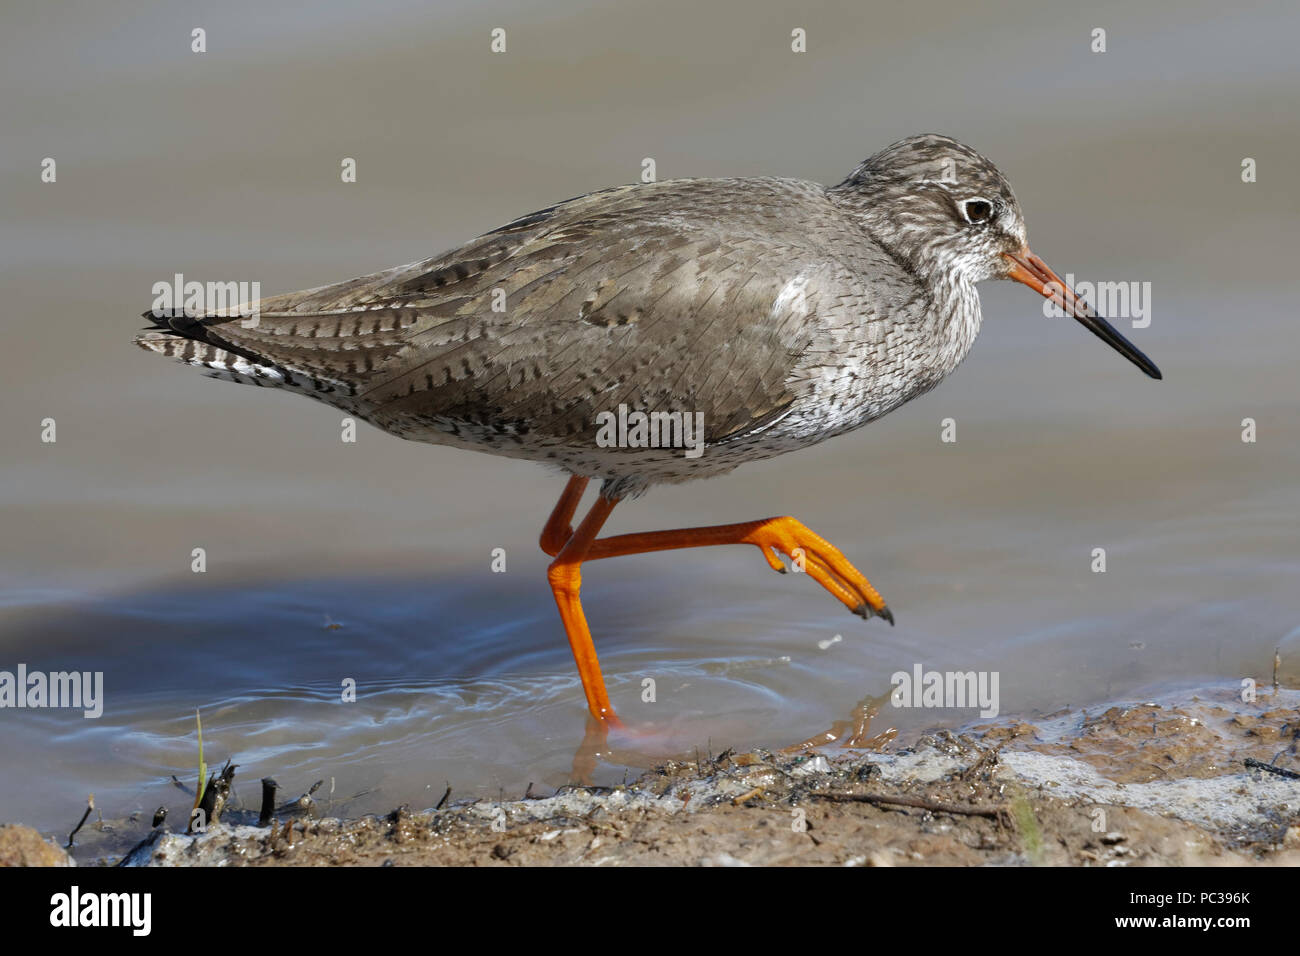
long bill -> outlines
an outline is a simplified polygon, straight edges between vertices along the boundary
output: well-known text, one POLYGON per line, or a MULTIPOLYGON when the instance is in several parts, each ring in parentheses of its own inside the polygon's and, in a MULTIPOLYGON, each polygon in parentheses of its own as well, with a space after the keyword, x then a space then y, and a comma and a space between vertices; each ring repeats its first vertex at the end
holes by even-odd
POLYGON ((1003 253, 1012 265, 1007 277, 1025 284, 1053 302, 1143 371, 1147 375, 1158 380, 1163 378, 1160 370, 1149 358, 1083 300, 1040 258, 1026 248, 1020 253, 1003 253))

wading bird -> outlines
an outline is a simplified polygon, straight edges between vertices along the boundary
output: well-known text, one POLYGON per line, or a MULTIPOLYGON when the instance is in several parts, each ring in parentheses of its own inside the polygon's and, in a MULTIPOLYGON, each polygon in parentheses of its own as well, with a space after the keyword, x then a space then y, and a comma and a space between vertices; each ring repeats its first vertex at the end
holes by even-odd
POLYGON ((836 548, 789 516, 716 526, 599 537, 615 504, 654 485, 720 475, 748 462, 799 449, 867 424, 937 385, 968 354, 982 322, 976 284, 986 279, 1017 279, 1049 299, 1155 379, 1160 370, 1029 250, 1021 210, 1005 178, 989 160, 949 137, 923 134, 897 143, 868 158, 837 186, 779 178, 676 180, 604 189, 531 213, 445 254, 337 284, 260 300, 251 318, 230 314, 145 313, 154 325, 136 343, 235 382, 293 390, 337 407, 399 437, 535 461, 560 468, 569 480, 541 535, 541 547, 554 558, 547 573, 593 716, 615 722, 580 599, 580 566, 585 561, 661 550, 731 544, 756 545, 772 569, 785 570, 780 555, 797 558, 811 577, 856 614, 894 619, 878 591, 836 548), (601 425, 621 407, 655 422, 700 421, 704 444, 692 450, 631 435, 612 443, 601 425), (574 530, 571 523, 589 480, 601 480, 599 497, 574 530))

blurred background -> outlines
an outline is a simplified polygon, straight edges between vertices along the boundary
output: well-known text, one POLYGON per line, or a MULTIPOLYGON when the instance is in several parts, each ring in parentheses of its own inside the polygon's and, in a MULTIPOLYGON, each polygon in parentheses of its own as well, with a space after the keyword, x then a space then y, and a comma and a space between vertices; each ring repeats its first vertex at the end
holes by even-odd
MULTIPOLYGON (((1012 283, 983 286, 984 331, 967 361, 942 387, 862 431, 704 483, 658 489, 614 514, 612 533, 793 514, 834 541, 883 591, 899 624, 857 620, 807 578, 774 576, 750 548, 631 557, 587 569, 584 598, 617 708, 669 750, 790 745, 828 727, 903 669, 998 670, 1003 715, 1031 715, 1268 676, 1279 644, 1286 674, 1300 668, 1296 254, 1300 10, 1290 3, 1067 4, 1017 3, 573 2, 49 3, 9 0, 0 16, 0 283, 4 400, 0 404, 0 668, 104 671, 105 716, 87 721, 76 711, 0 711, 0 820, 69 829, 91 790, 107 818, 185 801, 167 780, 195 776, 194 708, 202 708, 208 765, 233 755, 251 803, 257 776, 274 775, 292 796, 325 777, 345 813, 434 804, 448 782, 460 798, 565 784, 584 729, 584 702, 535 542, 563 479, 531 464, 401 441, 364 426, 355 445, 340 442, 340 412, 290 395, 215 382, 130 344, 158 280, 259 280, 265 296, 328 283, 431 255, 556 200, 639 178, 643 157, 654 157, 659 178, 778 175, 835 183, 867 155, 913 132, 944 131, 993 158, 1017 189, 1036 253, 1079 280, 1150 282, 1151 326, 1115 323, 1164 369, 1164 382, 1150 381, 1074 323, 1044 317, 1041 298, 1012 283), (342 158, 357 160, 357 183, 340 182, 342 158), (490 572, 492 548, 506 549, 507 573, 490 572), (940 442, 940 421, 957 420, 957 442, 940 442), (807 53, 791 53, 792 29, 806 29, 807 53), (190 52, 193 28, 206 30, 207 53, 190 52), (1243 158, 1257 160, 1258 182, 1242 183, 1243 158), (343 679, 357 680, 357 702, 340 702, 343 679), (207 573, 190 572, 196 547, 207 549, 207 573), (657 702, 641 702, 643 678, 657 680, 657 702), (506 30, 506 53, 489 51, 495 27, 506 30), (57 421, 57 443, 41 442, 44 418, 57 421), (44 158, 56 159, 57 182, 41 182, 44 158), (1242 419, 1257 422, 1258 441, 1242 442, 1242 419), (1107 572, 1093 573, 1093 548, 1106 549, 1107 572), (1106 53, 1092 52, 1094 28, 1106 30, 1106 53)), ((908 733, 976 720, 975 711, 885 711, 878 723, 908 733)), ((602 761, 595 781, 619 782, 635 758, 602 761)))

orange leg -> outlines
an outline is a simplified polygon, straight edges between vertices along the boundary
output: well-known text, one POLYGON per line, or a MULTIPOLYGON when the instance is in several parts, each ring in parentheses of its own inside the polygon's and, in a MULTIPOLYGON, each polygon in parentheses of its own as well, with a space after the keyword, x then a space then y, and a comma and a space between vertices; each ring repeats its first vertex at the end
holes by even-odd
MULTIPOLYGON (((548 567, 548 578, 577 666, 591 714, 598 719, 617 725, 618 721, 609 701, 590 631, 580 601, 581 563, 618 500, 600 497, 548 567)), ((569 513, 558 525, 566 526, 573 510, 570 506, 569 513)), ((572 480, 566 494, 575 486, 572 480)), ((571 504, 576 507, 576 496, 571 504)))
POLYGON ((571 476, 540 537, 540 546, 544 552, 552 557, 556 557, 574 532, 570 524, 580 500, 588 484, 589 479, 576 476, 571 476))
POLYGON ((734 544, 750 544, 758 547, 771 567, 784 573, 785 568, 776 554, 782 553, 790 557, 812 577, 853 612, 865 618, 878 615, 893 624, 893 615, 876 589, 834 546, 792 517, 784 516, 726 525, 626 534, 595 540, 583 558, 588 561, 610 557, 664 550, 734 544))

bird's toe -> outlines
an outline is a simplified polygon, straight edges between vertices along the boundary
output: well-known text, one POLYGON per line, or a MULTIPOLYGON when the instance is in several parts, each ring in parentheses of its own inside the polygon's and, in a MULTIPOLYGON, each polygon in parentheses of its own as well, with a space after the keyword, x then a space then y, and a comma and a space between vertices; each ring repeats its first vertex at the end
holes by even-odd
POLYGON ((895 623, 892 611, 885 605, 878 611, 873 610, 867 603, 863 602, 851 611, 864 619, 869 619, 874 616, 879 617, 887 621, 892 627, 895 623))

